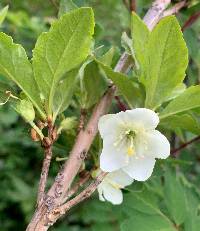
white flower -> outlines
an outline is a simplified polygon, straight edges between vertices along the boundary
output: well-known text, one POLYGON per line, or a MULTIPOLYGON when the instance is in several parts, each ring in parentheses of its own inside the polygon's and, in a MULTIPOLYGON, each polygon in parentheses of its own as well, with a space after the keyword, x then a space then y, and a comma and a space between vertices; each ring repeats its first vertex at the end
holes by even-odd
POLYGON ((126 186, 130 185, 133 181, 133 179, 126 174, 126 173, 121 170, 119 170, 108 174, 97 188, 99 194, 99 198, 101 201, 105 201, 105 200, 109 201, 113 204, 121 204, 123 200, 123 194, 121 190, 123 188, 126 186))
POLYGON ((100 118, 98 126, 101 136, 103 140, 103 148, 102 152, 100 156, 100 167, 103 171, 108 172, 112 172, 121 169, 134 179, 140 181, 144 181, 148 179, 152 174, 155 163, 155 158, 159 158, 164 159, 168 157, 170 153, 170 145, 166 137, 159 132, 160 131, 155 130, 159 122, 159 118, 157 114, 153 111, 145 108, 136 108, 138 109, 129 110, 115 114, 111 114, 105 115, 100 118))

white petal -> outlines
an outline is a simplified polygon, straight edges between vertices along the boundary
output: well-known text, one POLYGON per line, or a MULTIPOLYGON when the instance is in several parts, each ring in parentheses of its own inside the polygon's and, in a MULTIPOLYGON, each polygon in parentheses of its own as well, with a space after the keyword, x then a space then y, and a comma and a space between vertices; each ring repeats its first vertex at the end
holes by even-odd
POLYGON ((119 149, 115 146, 114 145, 115 140, 113 136, 106 136, 103 141, 103 147, 102 152, 100 156, 100 167, 103 171, 108 172, 112 172, 121 168, 126 165, 127 165, 127 156, 125 153, 126 147, 123 147, 123 146, 119 149))
POLYGON ((126 119, 135 124, 142 125, 145 129, 146 130, 151 130, 156 128, 159 122, 159 118, 157 114, 153 111, 149 109, 143 108, 135 108, 137 109, 129 110, 128 110, 125 112, 127 117, 126 119))
POLYGON ((158 131, 157 130, 153 130, 153 131, 147 133, 147 147, 146 154, 156 158, 166 159, 170 154, 170 144, 166 137, 158 131))
POLYGON ((123 195, 121 190, 113 187, 112 185, 108 184, 107 183, 106 187, 103 188, 103 195, 105 199, 111 202, 111 203, 116 205, 117 204, 121 204, 123 200, 123 195))
POLYGON ((115 133, 115 129, 117 125, 117 121, 116 114, 108 114, 103 116, 99 119, 98 126, 98 127, 101 137, 103 137, 112 133, 115 133))
POLYGON ((129 185, 132 184, 133 180, 132 178, 123 171, 122 170, 119 170, 112 172, 108 174, 106 178, 108 178, 111 182, 115 183, 120 186, 122 186, 119 188, 124 188, 124 187, 129 185))
POLYGON ((155 159, 151 157, 147 156, 143 157, 145 158, 138 158, 140 159, 132 158, 128 166, 124 167, 123 170, 131 177, 136 180, 140 181, 144 181, 148 179, 151 175, 152 174, 155 163, 155 159))
POLYGON ((99 200, 104 201, 105 201, 104 197, 103 196, 103 181, 97 188, 97 189, 99 196, 99 200))

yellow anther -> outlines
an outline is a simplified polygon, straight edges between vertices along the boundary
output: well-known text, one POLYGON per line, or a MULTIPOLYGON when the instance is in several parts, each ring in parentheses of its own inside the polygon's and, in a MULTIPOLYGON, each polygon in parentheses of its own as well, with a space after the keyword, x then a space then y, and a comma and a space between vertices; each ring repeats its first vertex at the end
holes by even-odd
POLYGON ((131 156, 135 154, 135 152, 133 148, 131 147, 130 146, 127 150, 128 157, 129 156, 131 156))

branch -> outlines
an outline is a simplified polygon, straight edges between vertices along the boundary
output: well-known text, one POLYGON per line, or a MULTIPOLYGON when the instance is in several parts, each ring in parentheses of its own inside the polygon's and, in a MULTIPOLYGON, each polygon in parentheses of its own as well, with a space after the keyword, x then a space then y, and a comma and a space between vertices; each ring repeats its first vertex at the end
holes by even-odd
POLYGON ((171 155, 176 156, 178 152, 185 148, 189 145, 195 142, 200 140, 200 135, 196 137, 187 142, 183 143, 182 145, 177 148, 172 150, 171 153, 171 155))

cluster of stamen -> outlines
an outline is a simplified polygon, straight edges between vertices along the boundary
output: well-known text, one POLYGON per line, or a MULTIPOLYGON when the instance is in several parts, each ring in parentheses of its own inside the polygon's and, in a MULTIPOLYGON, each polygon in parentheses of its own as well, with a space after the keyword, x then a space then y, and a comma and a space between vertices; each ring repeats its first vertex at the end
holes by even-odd
POLYGON ((130 130, 126 130, 123 134, 121 134, 114 144, 114 146, 118 146, 119 149, 121 144, 122 145, 124 141, 126 143, 126 147, 128 143, 127 154, 129 156, 131 156, 135 154, 134 141, 134 140, 136 136, 136 132, 132 130, 128 129, 130 130))

